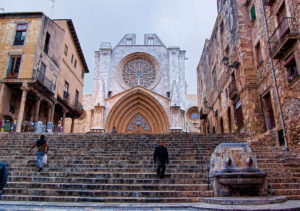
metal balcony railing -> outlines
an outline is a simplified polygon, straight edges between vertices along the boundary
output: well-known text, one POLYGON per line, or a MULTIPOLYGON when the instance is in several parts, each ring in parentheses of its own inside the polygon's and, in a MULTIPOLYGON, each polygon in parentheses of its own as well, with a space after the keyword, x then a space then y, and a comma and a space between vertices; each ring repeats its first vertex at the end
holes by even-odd
POLYGON ((78 102, 75 101, 73 105, 73 109, 74 108, 80 111, 83 109, 83 106, 80 102, 76 101, 78 102))
POLYGON ((278 59, 282 57, 296 40, 299 39, 300 35, 299 21, 296 18, 292 17, 284 17, 283 19, 270 37, 269 44, 270 42, 270 56, 274 59, 278 59))
POLYGON ((41 72, 37 72, 33 77, 33 79, 36 79, 42 86, 53 94, 55 93, 56 85, 50 80, 42 73, 41 72))

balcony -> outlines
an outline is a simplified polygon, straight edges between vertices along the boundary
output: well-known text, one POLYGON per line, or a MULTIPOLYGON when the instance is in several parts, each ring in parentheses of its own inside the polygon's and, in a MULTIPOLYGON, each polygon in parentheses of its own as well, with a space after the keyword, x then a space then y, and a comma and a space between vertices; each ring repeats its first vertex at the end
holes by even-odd
POLYGON ((229 98, 234 101, 239 96, 238 91, 235 84, 235 80, 232 80, 229 85, 228 88, 229 98))
POLYGON ((265 6, 272 6, 275 1, 276 0, 264 0, 263 2, 265 6))
POLYGON ((270 45, 270 56, 274 59, 279 59, 283 57, 292 46, 300 37, 300 28, 298 27, 299 23, 299 22, 296 18, 292 17, 284 17, 282 21, 279 24, 277 28, 276 28, 271 36, 269 41, 270 45))
POLYGON ((31 85, 42 93, 46 95, 53 96, 55 93, 56 85, 43 74, 44 73, 39 72, 35 72, 32 79, 35 80, 31 85))
POLYGON ((64 91, 63 96, 64 100, 69 101, 70 100, 70 96, 68 92, 66 91, 64 91))
POLYGON ((73 107, 73 111, 79 118, 82 114, 83 106, 80 102, 76 101, 75 101, 72 107, 73 107))

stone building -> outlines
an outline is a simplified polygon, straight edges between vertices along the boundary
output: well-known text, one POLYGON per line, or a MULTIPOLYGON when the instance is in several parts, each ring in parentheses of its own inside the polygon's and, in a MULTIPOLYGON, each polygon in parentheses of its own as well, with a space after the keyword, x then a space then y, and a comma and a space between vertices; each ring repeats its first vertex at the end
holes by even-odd
POLYGON ((197 70, 198 91, 198 106, 200 110, 201 127, 202 133, 242 133, 256 141, 263 141, 271 145, 285 145, 292 149, 299 148, 300 140, 300 83, 299 79, 300 59, 300 27, 299 23, 300 9, 299 1, 278 0, 274 1, 248 0, 218 0, 218 16, 210 39, 206 41, 197 70), (268 33, 267 37, 264 15, 265 10, 268 33))
POLYGON ((66 115, 74 118, 80 117, 82 112, 78 107, 82 95, 83 83, 83 74, 88 71, 73 24, 71 20, 62 20, 54 21, 50 19, 41 12, 30 12, 26 13, 4 13, 0 14, 0 20, 1 24, 0 31, 0 95, 0 118, 6 121, 12 122, 16 122, 16 131, 33 131, 33 122, 41 122, 45 125, 58 124, 66 115), (70 100, 64 96, 64 86, 62 81, 66 78, 71 79, 69 84, 73 93, 70 93, 70 100), (68 45, 70 53, 74 55, 72 59, 78 60, 77 68, 69 64, 71 58, 66 59, 66 47, 68 45), (79 92, 76 99, 75 88, 79 92), (78 101, 78 105, 73 103, 78 101))
POLYGON ((80 132, 111 132, 114 126, 121 133, 150 133, 152 134, 163 133, 171 131, 176 132, 189 130, 190 131, 195 131, 199 125, 199 119, 197 109, 197 102, 195 96, 187 100, 185 74, 185 52, 178 47, 171 47, 167 48, 156 34, 144 34, 144 45, 136 44, 136 34, 126 34, 121 40, 116 47, 112 48, 110 43, 106 42, 101 43, 100 50, 95 52, 95 59, 96 63, 95 68, 93 93, 85 96, 83 100, 84 110, 84 116, 80 119, 76 121, 75 131, 80 132))

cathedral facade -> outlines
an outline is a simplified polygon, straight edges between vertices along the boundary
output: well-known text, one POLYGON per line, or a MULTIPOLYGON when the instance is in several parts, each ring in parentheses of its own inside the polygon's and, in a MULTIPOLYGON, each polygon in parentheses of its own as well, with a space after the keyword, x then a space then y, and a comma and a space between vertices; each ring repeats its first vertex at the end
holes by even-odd
POLYGON ((154 134, 170 132, 191 131, 196 131, 199 124, 199 119, 196 95, 188 95, 186 91, 185 68, 186 52, 178 47, 166 47, 156 34, 144 34, 144 45, 136 45, 136 34, 126 34, 121 40, 116 47, 112 48, 110 42, 102 42, 99 51, 95 51, 95 67, 93 85, 93 93, 83 97, 84 114, 81 119, 75 121, 75 132, 111 132, 114 126, 119 133, 145 133, 154 134))

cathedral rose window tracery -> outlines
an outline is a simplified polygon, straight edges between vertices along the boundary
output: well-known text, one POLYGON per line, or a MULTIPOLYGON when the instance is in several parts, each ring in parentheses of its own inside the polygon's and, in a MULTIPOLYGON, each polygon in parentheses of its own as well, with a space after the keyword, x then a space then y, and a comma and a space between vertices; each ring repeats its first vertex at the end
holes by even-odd
POLYGON ((146 59, 138 58, 139 59, 134 59, 130 61, 123 67, 122 72, 122 78, 125 84, 131 88, 135 87, 139 85, 145 88, 147 88, 151 86, 154 82, 156 78, 157 74, 157 72, 153 64, 147 60, 146 59))

